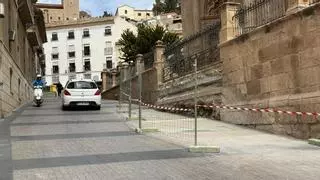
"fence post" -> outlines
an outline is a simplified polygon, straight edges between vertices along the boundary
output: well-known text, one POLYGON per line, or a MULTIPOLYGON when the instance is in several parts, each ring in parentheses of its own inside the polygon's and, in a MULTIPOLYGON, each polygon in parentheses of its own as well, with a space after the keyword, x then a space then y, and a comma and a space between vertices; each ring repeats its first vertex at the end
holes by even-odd
POLYGON ((119 111, 121 109, 121 105, 122 95, 123 81, 123 66, 121 61, 119 64, 120 69, 119 67, 120 71, 120 75, 119 86, 119 111))
POLYGON ((102 80, 102 91, 106 91, 107 89, 107 82, 108 84, 107 75, 108 72, 104 70, 104 71, 101 72, 102 80))
POLYGON ((157 84, 160 85, 163 81, 163 77, 164 61, 164 55, 163 57, 164 51, 164 47, 163 42, 159 40, 156 43, 154 54, 154 67, 156 68, 157 76, 157 84))
POLYGON ((123 80, 124 82, 128 80, 128 70, 129 64, 125 62, 123 64, 122 62, 123 70, 123 80))
POLYGON ((138 63, 139 67, 137 67, 138 79, 138 84, 139 88, 138 86, 139 96, 139 129, 141 132, 142 128, 142 116, 141 112, 142 98, 142 63, 144 63, 143 59, 143 55, 142 54, 138 54, 136 58, 136 62, 138 63))
POLYGON ((197 63, 198 63, 197 60, 198 57, 196 56, 194 60, 194 71, 195 75, 194 76, 195 80, 194 93, 194 103, 195 105, 194 108, 195 122, 194 126, 195 124, 194 133, 195 133, 194 136, 194 146, 198 146, 198 121, 197 123, 198 118, 198 114, 197 109, 198 109, 197 105, 198 101, 198 82, 197 63))
POLYGON ((116 80, 117 70, 116 69, 112 69, 111 74, 112 72, 112 87, 116 86, 116 80))
POLYGON ((132 74, 133 74, 132 72, 134 67, 132 63, 129 63, 129 70, 130 74, 129 72, 130 77, 128 78, 129 80, 129 94, 128 92, 129 97, 129 101, 128 112, 128 116, 129 120, 131 119, 132 115, 132 78, 133 78, 132 74))
POLYGON ((309 1, 303 0, 287 0, 287 14, 291 14, 294 13, 299 10, 303 8, 304 8, 309 5, 309 1))
POLYGON ((240 6, 240 3, 230 2, 226 2, 222 5, 221 10, 221 22, 220 39, 220 43, 222 43, 234 38, 237 34, 236 29, 236 25, 238 28, 237 22, 233 19, 236 12, 240 6))

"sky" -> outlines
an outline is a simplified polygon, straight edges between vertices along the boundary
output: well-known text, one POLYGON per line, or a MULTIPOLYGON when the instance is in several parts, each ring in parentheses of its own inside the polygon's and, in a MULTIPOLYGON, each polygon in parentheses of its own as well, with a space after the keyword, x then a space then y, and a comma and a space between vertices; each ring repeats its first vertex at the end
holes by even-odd
MULTIPOLYGON (((103 11, 107 10, 109 12, 115 13, 116 10, 118 6, 126 4, 136 8, 139 9, 152 9, 153 4, 154 0, 80 0, 80 9, 88 12, 93 16, 99 16, 103 15, 103 11)), ((52 3, 56 4, 61 2, 61 0, 38 0, 38 2, 43 3, 52 3)))

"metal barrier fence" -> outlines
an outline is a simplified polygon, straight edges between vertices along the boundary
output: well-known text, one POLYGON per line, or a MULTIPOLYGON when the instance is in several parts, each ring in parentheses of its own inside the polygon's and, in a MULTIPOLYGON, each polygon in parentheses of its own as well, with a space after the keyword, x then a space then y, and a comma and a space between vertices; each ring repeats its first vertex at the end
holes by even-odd
POLYGON ((154 51, 152 51, 143 55, 144 63, 144 67, 145 69, 149 69, 153 67, 154 61, 154 51))
POLYGON ((153 87, 159 85, 154 82, 158 80, 159 68, 155 68, 155 58, 154 54, 157 49, 147 54, 139 56, 134 64, 121 66, 120 81, 119 111, 128 121, 131 125, 144 132, 152 132, 168 138, 176 138, 190 145, 198 145, 198 131, 197 126, 198 120, 198 80, 200 76, 198 71, 220 61, 220 53, 218 46, 219 42, 220 22, 217 22, 192 36, 188 37, 181 41, 169 47, 165 48, 164 56, 165 58, 163 70, 163 79, 164 83, 170 80, 183 77, 192 78, 190 83, 194 98, 191 103, 192 105, 188 107, 172 104, 168 105, 158 106, 146 101, 150 100, 154 94, 159 94, 158 89, 153 87))
POLYGON ((218 46, 219 42, 220 22, 217 22, 211 25, 199 32, 185 39, 180 42, 178 42, 171 46, 166 48, 164 53, 166 60, 164 65, 163 80, 165 82, 192 73, 193 71, 194 58, 198 56, 198 70, 209 66, 213 63, 220 61, 220 52, 218 46))
POLYGON ((257 0, 253 2, 252 2, 248 5, 242 5, 237 11, 234 17, 235 21, 235 29, 236 35, 240 35, 246 33, 247 33, 259 27, 275 20, 284 16, 285 16, 287 8, 288 5, 287 0, 257 0))
MULTIPOLYGON (((122 81, 120 81, 120 91, 121 91, 119 100, 118 111, 121 115, 127 119, 130 124, 143 132, 155 133, 161 136, 168 138, 178 138, 186 144, 194 145, 197 141, 195 140, 196 134, 195 126, 196 124, 196 115, 194 108, 179 108, 166 106, 157 106, 143 102, 145 94, 142 94, 143 88, 147 86, 143 83, 147 83, 149 82, 142 78, 145 77, 140 70, 137 71, 135 66, 131 65, 122 67, 121 76, 122 81)), ((192 66, 194 70, 196 66, 192 66)))

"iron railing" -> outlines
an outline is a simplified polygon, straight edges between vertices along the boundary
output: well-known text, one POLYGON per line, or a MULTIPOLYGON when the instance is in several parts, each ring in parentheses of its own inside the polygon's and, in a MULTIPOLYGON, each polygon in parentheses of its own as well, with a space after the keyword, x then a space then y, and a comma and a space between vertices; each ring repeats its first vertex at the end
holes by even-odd
POLYGON ((146 70, 152 68, 154 63, 154 50, 152 50, 152 51, 143 55, 144 63, 144 69, 146 70))
POLYGON ((256 0, 247 5, 242 5, 237 11, 234 17, 233 16, 235 23, 235 29, 236 35, 240 35, 246 33, 247 33, 259 27, 269 23, 284 16, 285 16, 287 8, 288 2, 287 4, 287 0, 256 0))
POLYGON ((176 43, 172 46, 166 48, 164 53, 166 60, 164 64, 163 80, 164 82, 195 72, 193 67, 196 57, 198 62, 197 65, 199 70, 207 67, 216 62, 220 62, 220 52, 218 47, 219 41, 220 22, 216 22, 199 32, 193 35, 188 37, 181 41, 176 43))
POLYGON ((320 2, 320 0, 309 0, 309 3, 310 5, 313 4, 320 2))

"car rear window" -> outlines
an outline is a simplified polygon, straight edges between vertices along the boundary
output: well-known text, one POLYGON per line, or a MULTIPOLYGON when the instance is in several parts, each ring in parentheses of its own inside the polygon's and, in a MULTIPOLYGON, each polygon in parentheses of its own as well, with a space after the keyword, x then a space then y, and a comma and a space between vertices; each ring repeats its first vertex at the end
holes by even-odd
POLYGON ((82 81, 79 81, 75 82, 71 82, 67 85, 67 89, 97 89, 97 85, 93 82, 82 81))

